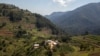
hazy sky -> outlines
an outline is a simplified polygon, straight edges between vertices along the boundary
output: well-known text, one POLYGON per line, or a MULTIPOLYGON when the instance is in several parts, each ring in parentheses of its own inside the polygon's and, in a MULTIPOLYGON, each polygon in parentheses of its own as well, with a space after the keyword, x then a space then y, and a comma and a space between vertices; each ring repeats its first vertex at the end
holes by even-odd
POLYGON ((23 9, 27 9, 32 12, 38 13, 44 15, 51 14, 52 12, 63 11, 69 11, 81 6, 86 4, 91 3, 100 2, 100 0, 0 0, 0 4, 1 3, 13 4, 23 9))

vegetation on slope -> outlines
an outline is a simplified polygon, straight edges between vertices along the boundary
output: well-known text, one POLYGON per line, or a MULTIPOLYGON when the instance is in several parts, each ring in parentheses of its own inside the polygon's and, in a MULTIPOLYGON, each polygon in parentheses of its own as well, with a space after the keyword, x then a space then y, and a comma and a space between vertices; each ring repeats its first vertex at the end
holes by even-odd
MULTIPOLYGON (((53 39, 51 38, 56 39, 57 39, 57 37, 58 35, 61 39, 61 37, 63 33, 61 30, 57 29, 55 25, 52 24, 49 20, 44 17, 40 15, 35 13, 31 13, 30 11, 21 9, 13 5, 5 4, 0 4, 0 56, 29 56, 34 55, 38 56, 38 53, 42 52, 41 53, 40 55, 44 55, 42 56, 48 55, 49 50, 47 50, 42 46, 40 46, 42 47, 36 50, 32 47, 35 45, 33 44, 37 42, 38 43, 41 45, 43 44, 41 44, 44 40, 53 39), (45 53, 47 52, 47 54, 43 54, 45 53)), ((60 39, 58 40, 61 41, 60 39)), ((69 46, 68 48, 70 48, 69 46)))
POLYGON ((5 4, 0 4, 0 33, 2 33, 2 34, 0 35, 4 36, 2 35, 6 35, 5 31, 6 33, 6 31, 10 33, 9 35, 12 34, 11 36, 19 33, 21 35, 19 36, 24 35, 30 33, 30 31, 34 29, 34 30, 37 29, 37 31, 44 32, 52 35, 56 35, 62 33, 60 32, 63 32, 58 29, 57 28, 54 24, 52 24, 49 20, 44 17, 40 15, 35 13, 31 13, 30 11, 21 9, 13 5, 5 4), (1 32, 5 32, 3 33, 1 32))
POLYGON ((69 36, 61 31, 62 30, 57 29, 55 25, 53 25, 50 21, 38 14, 32 13, 27 10, 20 9, 17 7, 13 5, 4 4, 0 4, 0 56, 41 56, 39 55, 46 56, 84 56, 99 55, 100 51, 100 36, 95 35, 91 35, 75 36, 73 37, 69 36), (54 48, 52 52, 49 50, 51 49, 45 48, 49 46, 45 45, 44 46, 44 41, 49 39, 54 40, 58 40, 60 44, 55 47, 54 48), (34 44, 36 43, 40 44, 39 48, 37 49, 34 48, 34 44))
POLYGON ((74 10, 66 12, 59 13, 59 12, 54 13, 48 16, 47 18, 49 18, 49 20, 50 20, 54 23, 60 28, 67 32, 68 34, 73 35, 78 35, 83 34, 87 31, 91 34, 96 34, 100 35, 100 30, 99 32, 100 28, 100 23, 99 25, 100 19, 99 20, 100 16, 100 2, 96 3, 90 3, 86 5, 80 7, 74 10))

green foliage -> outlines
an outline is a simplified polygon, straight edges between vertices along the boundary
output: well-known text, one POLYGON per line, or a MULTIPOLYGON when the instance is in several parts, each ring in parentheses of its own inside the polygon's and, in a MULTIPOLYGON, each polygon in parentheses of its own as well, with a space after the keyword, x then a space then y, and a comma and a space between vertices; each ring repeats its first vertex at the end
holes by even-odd
POLYGON ((67 35, 60 35, 62 36, 58 36, 59 41, 67 43, 71 40, 71 37, 67 35))
POLYGON ((80 47, 80 51, 86 51, 86 50, 90 51, 90 45, 88 44, 81 44, 80 47))
POLYGON ((0 28, 2 28, 7 25, 6 24, 5 22, 0 24, 0 28))
POLYGON ((17 11, 13 12, 10 12, 9 17, 10 15, 10 21, 15 22, 19 21, 17 22, 21 21, 23 16, 21 11, 17 11))
MULTIPOLYGON (((42 41, 44 41, 52 36, 56 35, 57 36, 59 35, 60 37, 60 34, 64 35, 64 33, 53 24, 47 19, 44 17, 38 14, 31 13, 31 12, 20 9, 17 7, 16 7, 13 5, 0 4, 0 16, 1 14, 0 18, 1 16, 0 20, 3 22, 0 26, 1 28, 4 27, 5 31, 6 32, 7 29, 7 32, 12 32, 12 33, 9 34, 11 34, 15 35, 11 37, 10 37, 6 33, 5 35, 7 37, 0 37, 0 55, 2 56, 34 56, 34 55, 38 56, 42 55, 40 56, 46 56, 50 54, 49 50, 45 49, 42 44, 39 49, 34 49, 34 42, 39 42, 37 43, 43 44, 42 41), (53 32, 51 33, 46 34, 43 32, 47 31, 50 30, 50 32, 53 32), (48 30, 45 30, 41 31, 43 29, 45 28, 48 30), (47 53, 49 54, 44 54, 47 53), (27 19, 27 23, 26 21, 27 19), (39 29, 40 31, 38 31, 39 29), (3 19, 5 20, 2 20, 3 19), (1 54, 2 52, 2 55, 1 54)), ((69 48, 71 47, 69 47, 65 46, 61 46, 60 50, 58 47, 58 50, 60 53, 61 49, 63 53, 65 51, 66 52, 70 51, 69 52, 73 50, 69 48), (66 50, 62 49, 63 48, 65 48, 65 49, 66 50), (64 47, 68 47, 66 48, 64 47)), ((67 39, 65 36, 61 38, 63 38, 64 41, 64 38, 67 42, 68 41, 68 37, 67 39)), ((58 54, 57 51, 56 54, 58 54)), ((54 55, 54 53, 51 54, 54 55)))
POLYGON ((47 19, 46 18, 41 16, 42 15, 36 14, 35 15, 36 19, 37 17, 36 22, 36 26, 40 31, 42 27, 43 29, 45 27, 52 30, 52 34, 57 34, 55 35, 60 34, 65 32, 61 31, 61 29, 59 29, 52 23, 47 19))
POLYGON ((18 30, 17 34, 16 32, 16 37, 22 37, 25 33, 26 35, 26 31, 24 30, 18 30))
POLYGON ((90 32, 86 31, 81 35, 85 36, 83 35, 88 35, 89 33, 90 32))
POLYGON ((98 36, 95 35, 88 37, 94 40, 100 41, 100 36, 96 35, 98 36))
MULTIPOLYGON (((3 26, 7 29, 5 30, 9 30, 9 32, 16 32, 16 36, 18 37, 22 37, 20 36, 24 34, 23 31, 28 31, 29 33, 33 31, 30 30, 34 30, 37 29, 37 31, 41 31, 45 28, 48 29, 43 31, 47 31, 51 33, 50 34, 48 33, 50 35, 59 35, 57 34, 61 35, 59 34, 64 34, 62 30, 61 32, 61 29, 58 29, 54 24, 44 17, 39 14, 33 13, 31 13, 31 12, 27 10, 19 9, 20 8, 13 6, 15 5, 4 4, 0 4, 0 13, 1 17, 0 15, 1 18, 0 19, 1 21, 6 23, 7 24, 6 28, 3 23, 2 25, 1 23, 0 28, 4 27, 3 26), (23 28, 21 29, 22 30, 16 29, 20 27, 17 25, 21 25, 19 26, 23 28), (2 20, 3 19, 5 20, 2 20)), ((38 35, 38 32, 37 33, 38 35)), ((12 34, 13 36, 13 33, 12 34)))
POLYGON ((46 55, 49 56, 53 56, 53 52, 51 52, 50 50, 46 52, 46 55))
POLYGON ((67 54, 67 53, 72 52, 75 50, 70 46, 66 44, 63 44, 58 48, 59 52, 67 54))
POLYGON ((0 12, 2 16, 4 16, 9 17, 10 21, 14 22, 19 21, 22 19, 23 15, 22 16, 22 11, 21 10, 17 11, 19 10, 15 11, 12 10, 14 9, 18 9, 18 8, 12 5, 0 4, 0 12))

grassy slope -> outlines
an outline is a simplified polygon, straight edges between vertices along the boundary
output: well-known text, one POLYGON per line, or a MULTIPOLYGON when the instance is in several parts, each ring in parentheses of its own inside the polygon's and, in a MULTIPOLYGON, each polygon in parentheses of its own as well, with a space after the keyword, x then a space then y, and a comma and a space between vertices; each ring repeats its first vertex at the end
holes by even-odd
POLYGON ((72 42, 73 44, 72 45, 75 50, 73 53, 68 54, 68 56, 89 56, 91 54, 95 54, 94 56, 96 55, 100 55, 100 45, 95 44, 100 41, 100 36, 94 35, 88 35, 86 36, 78 36, 72 37, 72 42), (79 45, 81 43, 86 43, 91 45, 89 46, 95 46, 95 50, 93 52, 92 48, 90 51, 78 51, 81 49, 78 47, 78 43, 79 45), (87 37, 85 39, 82 37, 87 37), (75 43, 73 43, 74 40, 75 43), (94 53, 98 53, 96 54, 94 53))
MULTIPOLYGON (((31 13, 30 11, 21 9, 13 5, 5 4, 0 4, 0 26, 2 26, 2 28, 0 28, 0 56, 25 56, 25 55, 27 56, 34 55, 33 46, 35 42, 40 43, 46 39, 50 38, 50 37, 60 33, 61 32, 60 30, 56 28, 56 26, 52 24, 49 20, 44 17, 40 15, 35 13, 31 13), (16 37, 15 38, 17 31, 21 30, 19 29, 20 27, 22 31, 23 30, 24 30, 28 33, 25 34, 27 35, 23 34, 25 36, 16 37), (4 23, 6 23, 6 25, 4 26, 1 25, 4 23), (9 34, 10 32, 13 34, 9 34), (14 35, 12 36, 8 36, 10 35, 14 35), (21 14, 22 16, 19 15, 21 14), (18 19, 20 18, 21 20, 18 19), (7 35, 8 33, 9 35, 7 35)), ((41 48, 39 49, 40 51, 37 50, 38 53, 46 51, 43 49, 45 48, 41 48)), ((41 55, 45 53, 41 53, 40 55, 44 56, 45 55, 41 55)))
MULTIPOLYGON (((45 53, 49 51, 47 50, 43 47, 40 48, 36 50, 33 49, 33 45, 35 42, 40 43, 46 39, 48 39, 53 36, 52 35, 50 32, 50 30, 54 31, 55 33, 55 29, 57 33, 57 31, 56 26, 55 28, 53 24, 52 26, 52 23, 47 20, 45 20, 45 18, 37 14, 33 14, 28 11, 23 10, 24 13, 23 14, 24 17, 21 18, 23 19, 19 22, 13 22, 12 24, 11 20, 10 22, 8 16, 6 17, 7 16, 2 16, 1 14, 0 18, 0 22, 5 22, 8 24, 2 28, 4 29, 2 30, 7 30, 6 29, 10 31, 8 32, 11 32, 17 29, 15 28, 18 27, 20 24, 23 30, 24 29, 28 32, 32 34, 33 35, 29 38, 23 38, 7 37, 9 36, 5 34, 6 37, 1 37, 0 35, 0 56, 12 56, 10 55, 17 56, 32 56, 30 55, 34 56, 32 55, 41 56, 39 55, 45 56, 45 53), (36 19, 38 19, 39 22, 37 23, 41 23, 40 24, 42 27, 43 25, 47 27, 45 28, 44 26, 40 32, 39 29, 35 26, 37 21, 36 19), (47 28, 48 26, 49 28, 49 29, 47 28), (14 30, 13 28, 14 26, 14 30), (40 19, 41 18, 43 19, 40 19)), ((100 42, 100 36, 98 36, 88 35, 84 37, 86 37, 84 40, 83 36, 78 36, 72 37, 72 39, 70 43, 71 44, 61 42, 61 44, 60 48, 58 48, 57 47, 56 52, 53 53, 53 56, 58 56, 62 53, 65 53, 66 55, 67 56, 88 56, 90 54, 94 53, 98 53, 100 50, 99 44, 98 46, 97 43, 100 42), (79 45, 81 44, 90 44, 88 45, 93 46, 95 47, 95 51, 89 50, 91 51, 79 51, 79 45), (75 50, 72 49, 74 48, 75 50)), ((18 11, 21 9, 17 8, 18 11)), ((15 10, 13 9, 15 8, 11 9, 9 10, 15 10)), ((3 29, 0 29, 1 30, 3 29)))
MULTIPOLYGON (((33 34, 34 32, 34 36, 30 39, 21 38, 17 38, 9 37, 10 38, 6 37, 0 37, 0 56, 8 55, 9 56, 13 55, 16 56, 21 56, 19 55, 23 56, 27 55, 26 56, 34 55, 38 56, 39 55, 46 56, 46 53, 49 51, 42 46, 38 49, 36 50, 34 50, 33 45, 35 42, 40 43, 45 40, 43 39, 38 39, 38 35, 39 36, 41 35, 35 34, 36 33, 38 32, 34 30, 32 32, 33 34)), ((100 51, 100 47, 96 47, 100 45, 95 44, 97 45, 95 45, 93 44, 98 42, 98 40, 95 40, 97 38, 99 38, 99 36, 95 36, 95 38, 94 40, 94 38, 90 38, 94 36, 92 35, 86 35, 88 36, 84 36, 88 38, 84 39, 83 36, 76 36, 72 37, 72 39, 69 44, 67 43, 60 42, 62 43, 60 43, 60 47, 55 49, 57 51, 53 52, 53 56, 58 56, 62 53, 66 54, 64 55, 67 56, 86 56, 96 54, 94 55, 99 55, 100 51), (91 45, 89 46, 94 46, 95 48, 94 52, 91 48, 90 51, 86 50, 87 51, 78 51, 80 50, 79 45, 80 44, 82 43, 87 43, 85 44, 89 43, 91 45)), ((48 36, 49 35, 45 36, 44 38, 48 36)), ((46 39, 48 39, 47 37, 46 39)))
POLYGON ((33 29, 33 31, 37 31, 39 32, 35 32, 39 35, 39 34, 43 35, 47 35, 51 34, 49 35, 55 34, 53 35, 58 34, 61 32, 63 31, 61 31, 52 23, 47 19, 39 14, 33 13, 29 12, 31 11, 21 9, 13 5, 5 4, 0 4, 0 36, 5 36, 6 38, 6 34, 8 36, 6 32, 10 33, 8 32, 13 33, 8 35, 12 35, 9 37, 13 37, 11 36, 14 35, 15 32, 19 30, 18 28, 20 27, 22 30, 26 30, 25 31, 30 33, 30 31, 31 33, 33 29), (5 23, 5 24, 3 27, 2 25, 5 23), (42 32, 44 34, 41 34, 42 32), (40 31, 41 33, 39 33, 40 31))

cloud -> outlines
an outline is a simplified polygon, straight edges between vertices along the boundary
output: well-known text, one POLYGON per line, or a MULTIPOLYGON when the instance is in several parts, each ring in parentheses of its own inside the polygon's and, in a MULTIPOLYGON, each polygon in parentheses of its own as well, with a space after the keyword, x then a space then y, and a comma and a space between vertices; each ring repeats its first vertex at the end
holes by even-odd
POLYGON ((60 4, 60 5, 65 7, 69 4, 75 0, 53 0, 53 2, 60 4))

